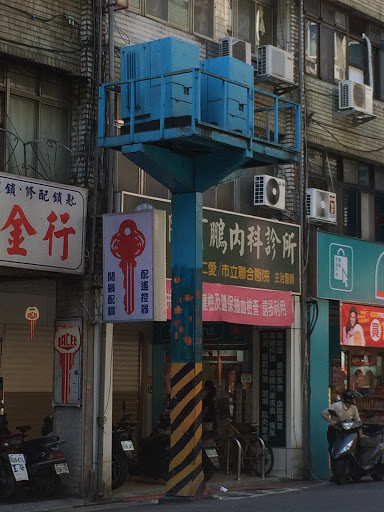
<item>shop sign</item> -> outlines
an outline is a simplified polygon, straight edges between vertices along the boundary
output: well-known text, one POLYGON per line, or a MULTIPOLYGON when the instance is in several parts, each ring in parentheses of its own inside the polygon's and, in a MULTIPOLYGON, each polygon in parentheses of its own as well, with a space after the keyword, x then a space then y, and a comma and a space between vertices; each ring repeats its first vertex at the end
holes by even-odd
MULTIPOLYGON (((209 208, 203 208, 203 281, 254 288, 287 291, 294 293, 300 293, 300 226, 247 215, 231 213, 209 208)), ((153 208, 166 211, 167 235, 167 277, 171 279, 171 243, 172 225, 171 204, 170 200, 164 200, 123 192, 122 197, 122 211, 127 212, 137 211, 153 208)))
POLYGON ((165 282, 165 212, 158 210, 152 210, 131 214, 112 214, 103 216, 104 242, 104 321, 109 322, 148 321, 164 321, 166 317, 165 282))
POLYGON ((260 427, 262 438, 273 447, 286 447, 286 346, 285 331, 280 331, 272 330, 270 331, 261 331, 260 336, 260 392, 261 396, 260 401, 260 427))
MULTIPOLYGON (((294 319, 292 304, 292 298, 290 292, 281 292, 266 290, 260 290, 220 284, 216 283, 203 283, 203 295, 202 299, 203 319, 204 322, 218 322, 222 321, 249 325, 276 326, 286 327, 291 325, 294 319)), ((167 280, 167 318, 171 320, 171 280, 167 280)))
POLYGON ((85 228, 87 205, 87 190, 80 188, 17 176, 9 174, 0 173, 0 265, 3 266, 79 274, 83 273, 84 267, 85 228))
POLYGON ((384 305, 384 245, 321 232, 317 232, 317 297, 363 303, 384 305))
POLYGON ((340 307, 340 344, 344 346, 363 347, 384 347, 384 308, 367 306, 358 304, 342 303, 340 307))
POLYGON ((80 319, 69 319, 67 320, 56 321, 56 325, 54 343, 55 352, 54 357, 54 399, 55 405, 71 405, 80 406, 80 400, 81 364, 81 339, 82 323, 80 319))

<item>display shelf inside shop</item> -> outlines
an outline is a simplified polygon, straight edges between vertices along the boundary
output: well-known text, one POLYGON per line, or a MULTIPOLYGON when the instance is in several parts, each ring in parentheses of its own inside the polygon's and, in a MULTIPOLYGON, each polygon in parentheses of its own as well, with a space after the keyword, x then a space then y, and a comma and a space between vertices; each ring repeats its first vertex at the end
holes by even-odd
POLYGON ((361 417, 364 423, 375 423, 384 424, 384 395, 373 394, 371 395, 364 395, 358 399, 357 404, 358 408, 361 413, 361 417), (369 412, 373 412, 375 413, 373 417, 366 418, 365 414, 369 412))

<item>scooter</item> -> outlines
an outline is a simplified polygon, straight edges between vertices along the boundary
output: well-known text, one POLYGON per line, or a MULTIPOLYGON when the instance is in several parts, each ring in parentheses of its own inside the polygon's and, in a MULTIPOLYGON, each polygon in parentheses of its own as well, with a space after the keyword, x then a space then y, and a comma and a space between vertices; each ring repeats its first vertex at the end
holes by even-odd
POLYGON ((132 430, 136 423, 131 422, 130 415, 124 413, 124 414, 120 421, 112 427, 112 489, 118 489, 125 481, 129 474, 129 466, 131 460, 131 465, 134 464, 133 457, 134 459, 134 444, 132 440, 132 430))
MULTIPOLYGON (((10 458, 15 454, 23 455, 26 467, 27 479, 19 483, 23 485, 29 486, 36 495, 44 497, 48 497, 58 493, 61 487, 61 474, 69 472, 68 467, 67 460, 63 452, 59 448, 62 443, 57 436, 44 437, 27 441, 25 440, 26 432, 30 430, 32 426, 26 425, 15 427, 21 433, 15 434, 10 433, 8 429, 6 415, 3 415, 1 423, 0 448, 4 459, 5 454, 10 458)), ((42 430, 47 428, 48 415, 44 420, 42 430)), ((53 417, 52 422, 51 426, 53 429, 53 417)))
MULTIPOLYGON (((378 481, 384 479, 384 431, 378 431, 360 438, 358 432, 363 427, 362 423, 351 420, 336 423, 336 427, 339 431, 331 451, 331 463, 334 479, 337 484, 343 484, 350 477, 353 481, 358 482, 363 476, 370 475, 374 481, 378 481)), ((336 413, 329 409, 330 415, 334 417, 336 413)))
POLYGON ((213 430, 205 427, 203 422, 203 430, 201 442, 202 446, 202 463, 204 475, 204 480, 209 481, 213 476, 216 470, 220 469, 220 465, 218 453, 216 449, 216 439, 215 434, 213 430))

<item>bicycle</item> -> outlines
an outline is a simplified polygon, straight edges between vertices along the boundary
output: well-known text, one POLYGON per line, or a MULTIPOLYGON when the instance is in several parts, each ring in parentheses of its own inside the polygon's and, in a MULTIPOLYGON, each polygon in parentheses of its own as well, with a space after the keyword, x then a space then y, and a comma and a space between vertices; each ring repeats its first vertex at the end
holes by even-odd
POLYGON ((241 459, 240 464, 242 469, 247 472, 252 472, 259 476, 266 476, 272 471, 274 462, 274 457, 272 448, 258 435, 257 429, 257 425, 253 425, 248 434, 244 434, 234 426, 230 419, 225 419, 225 427, 224 436, 217 440, 217 447, 221 461, 222 467, 227 467, 227 472, 229 469, 229 464, 233 466, 235 462, 239 465, 238 455, 241 447, 241 459), (264 472, 262 466, 263 454, 264 452, 264 472), (237 448, 237 453, 232 450, 235 444, 237 448))

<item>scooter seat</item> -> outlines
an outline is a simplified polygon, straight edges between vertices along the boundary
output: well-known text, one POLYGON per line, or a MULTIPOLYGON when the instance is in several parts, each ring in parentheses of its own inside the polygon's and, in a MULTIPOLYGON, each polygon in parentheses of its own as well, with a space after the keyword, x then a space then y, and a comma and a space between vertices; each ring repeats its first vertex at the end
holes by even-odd
POLYGON ((381 434, 377 434, 372 436, 366 437, 362 437, 360 440, 360 445, 362 448, 375 447, 379 445, 382 441, 383 435, 381 434))

